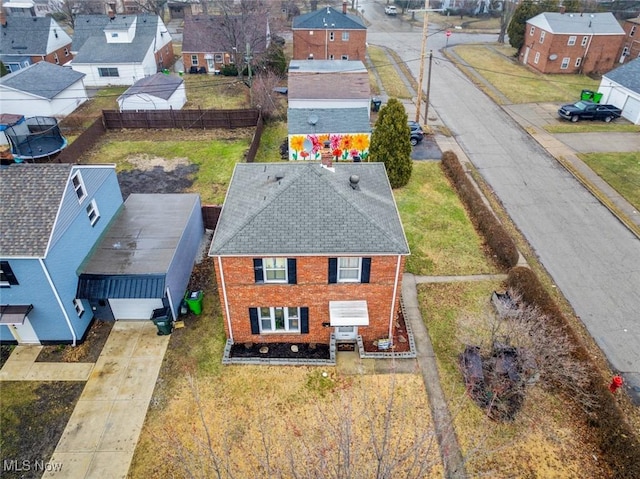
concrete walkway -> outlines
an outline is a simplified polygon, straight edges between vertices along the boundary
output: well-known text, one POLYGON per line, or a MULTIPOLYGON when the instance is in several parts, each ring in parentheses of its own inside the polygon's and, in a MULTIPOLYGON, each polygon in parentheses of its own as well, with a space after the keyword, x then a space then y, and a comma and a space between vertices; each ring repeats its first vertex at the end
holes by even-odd
POLYGON ((0 381, 86 381, 89 377, 94 366, 94 363, 89 363, 35 362, 43 346, 16 346, 0 371, 0 381))
POLYGON ((156 336, 157 329, 150 321, 132 322, 116 322, 98 360, 93 368, 83 391, 49 462, 61 466, 60 470, 46 472, 42 478, 84 479, 89 478, 113 479, 126 477, 142 427, 170 336, 156 336))

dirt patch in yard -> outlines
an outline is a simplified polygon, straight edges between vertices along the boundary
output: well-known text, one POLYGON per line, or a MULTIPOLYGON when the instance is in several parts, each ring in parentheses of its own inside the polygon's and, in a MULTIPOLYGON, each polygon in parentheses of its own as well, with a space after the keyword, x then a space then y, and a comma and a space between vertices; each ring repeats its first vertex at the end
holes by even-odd
POLYGON ((146 155, 137 155, 126 158, 127 162, 135 167, 131 170, 118 172, 118 179, 124 200, 132 193, 152 194, 163 193, 179 193, 187 190, 193 183, 193 177, 198 170, 198 166, 190 163, 188 158, 177 158, 169 159, 146 155))
POLYGON ((37 357, 36 362, 96 362, 110 333, 114 323, 100 320, 94 320, 83 343, 77 346, 65 345, 59 345, 45 346, 37 357))

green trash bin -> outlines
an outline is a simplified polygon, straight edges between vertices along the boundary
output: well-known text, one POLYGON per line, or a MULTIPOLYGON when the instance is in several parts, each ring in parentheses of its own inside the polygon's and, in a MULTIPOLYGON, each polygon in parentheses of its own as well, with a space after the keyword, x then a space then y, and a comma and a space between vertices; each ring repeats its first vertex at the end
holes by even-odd
POLYGON ((603 95, 603 93, 597 92, 593 94, 593 102, 598 103, 599 103, 603 95))
POLYGON ((152 315, 151 319, 154 323, 158 330, 156 335, 167 335, 172 333, 173 327, 173 322, 171 318, 170 308, 166 307, 167 308, 162 308, 154 309, 152 315))
POLYGON ((203 291, 201 290, 199 291, 188 291, 185 295, 184 299, 187 305, 192 312, 197 315, 201 314, 202 310, 202 305, 203 291))
POLYGON ((590 90, 583 89, 581 93, 581 100, 592 100, 594 95, 594 92, 590 90))

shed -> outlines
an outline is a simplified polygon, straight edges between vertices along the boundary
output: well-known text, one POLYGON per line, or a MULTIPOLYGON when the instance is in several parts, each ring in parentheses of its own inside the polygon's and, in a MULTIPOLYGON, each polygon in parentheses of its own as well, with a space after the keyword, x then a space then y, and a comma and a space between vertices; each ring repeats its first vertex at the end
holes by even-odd
POLYGON ((199 195, 193 194, 131 194, 124 204, 123 208, 92 254, 80 269, 77 297, 88 300, 96 316, 105 320, 149 320, 155 308, 170 307, 175 319, 179 310, 204 233, 199 195))
POLYGON ((181 110, 187 100, 184 81, 181 77, 162 73, 158 73, 154 75, 146 77, 138 81, 124 92, 117 100, 120 111, 168 110, 172 109, 181 110))

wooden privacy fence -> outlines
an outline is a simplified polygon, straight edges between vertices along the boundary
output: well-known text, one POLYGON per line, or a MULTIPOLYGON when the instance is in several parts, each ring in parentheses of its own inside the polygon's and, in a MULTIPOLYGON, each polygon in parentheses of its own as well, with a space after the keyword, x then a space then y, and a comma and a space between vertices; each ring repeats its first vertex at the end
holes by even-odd
POLYGON ((201 210, 203 219, 204 227, 207 229, 215 230, 219 217, 221 212, 222 206, 216 205, 202 205, 201 210))
POLYGON ((130 128, 153 129, 212 129, 219 128, 228 129, 250 127, 257 126, 259 115, 259 109, 217 110, 207 110, 196 109, 192 110, 173 110, 129 111, 103 110, 102 115, 105 129, 123 129, 130 128))

